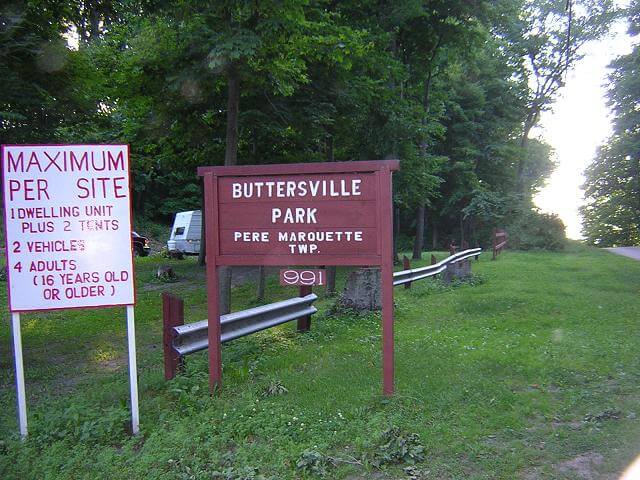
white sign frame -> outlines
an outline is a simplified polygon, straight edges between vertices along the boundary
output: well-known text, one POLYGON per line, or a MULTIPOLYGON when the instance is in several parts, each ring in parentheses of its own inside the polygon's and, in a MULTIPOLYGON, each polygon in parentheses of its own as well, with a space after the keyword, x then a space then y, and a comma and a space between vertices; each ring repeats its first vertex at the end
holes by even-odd
POLYGON ((139 418, 135 334, 135 283, 131 237, 132 226, 129 145, 1 145, 0 150, 1 169, 3 177, 4 223, 5 227, 8 301, 11 310, 20 434, 24 438, 28 433, 20 318, 21 313, 53 310, 126 306, 129 367, 132 419, 132 433, 139 433, 139 418))

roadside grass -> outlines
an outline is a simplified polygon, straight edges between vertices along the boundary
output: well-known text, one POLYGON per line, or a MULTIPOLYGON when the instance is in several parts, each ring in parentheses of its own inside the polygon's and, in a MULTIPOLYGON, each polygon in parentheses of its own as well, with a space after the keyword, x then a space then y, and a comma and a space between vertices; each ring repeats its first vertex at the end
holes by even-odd
MULTIPOLYGON (((136 316, 142 436, 132 438, 126 433, 129 418, 124 309, 69 311, 23 316, 23 337, 30 429, 27 442, 17 439, 11 337, 4 287, 0 293, 4 310, 0 330, 0 479, 52 478, 171 479, 404 478, 498 479, 531 478, 614 478, 639 452, 636 443, 640 430, 640 338, 636 324, 640 316, 640 262, 576 245, 563 253, 507 251, 494 263, 486 253, 473 266, 474 280, 449 287, 432 280, 417 281, 411 289, 395 288, 396 346, 396 395, 389 399, 381 396, 380 315, 331 312, 335 298, 320 298, 310 333, 296 334, 294 322, 224 345, 224 387, 218 396, 209 395, 206 352, 187 357, 185 372, 169 383, 163 380, 161 337, 161 291, 168 291, 184 297, 187 322, 206 318, 205 274, 192 259, 181 261, 153 257, 136 259, 138 301, 136 316), (180 281, 166 284, 152 278, 159 264, 172 265, 180 281)), ((233 289, 233 310, 256 305, 254 284, 248 283, 233 289)), ((296 290, 281 287, 273 274, 267 279, 267 303, 293 296, 296 290)), ((346 278, 344 269, 339 276, 339 288, 346 278)))

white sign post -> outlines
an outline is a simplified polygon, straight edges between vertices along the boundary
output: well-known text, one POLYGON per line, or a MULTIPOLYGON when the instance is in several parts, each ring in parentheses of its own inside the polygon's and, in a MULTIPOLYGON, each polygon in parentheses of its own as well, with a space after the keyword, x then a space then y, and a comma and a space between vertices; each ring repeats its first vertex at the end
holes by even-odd
POLYGON ((138 432, 138 403, 134 316, 135 295, 131 237, 129 154, 128 145, 52 145, 20 146, 2 146, 2 165, 5 212, 6 254, 8 276, 9 308, 12 313, 19 423, 22 437, 27 435, 27 422, 20 328, 20 312, 42 311, 75 308, 126 306, 133 434, 138 432))

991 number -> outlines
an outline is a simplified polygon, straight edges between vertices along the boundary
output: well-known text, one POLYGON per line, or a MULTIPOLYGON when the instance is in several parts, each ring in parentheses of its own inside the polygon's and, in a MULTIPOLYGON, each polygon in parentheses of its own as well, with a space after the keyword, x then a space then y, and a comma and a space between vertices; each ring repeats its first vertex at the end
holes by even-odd
POLYGON ((320 286, 325 284, 325 271, 321 269, 308 269, 304 270, 288 269, 284 269, 280 271, 280 284, 284 286, 320 286))

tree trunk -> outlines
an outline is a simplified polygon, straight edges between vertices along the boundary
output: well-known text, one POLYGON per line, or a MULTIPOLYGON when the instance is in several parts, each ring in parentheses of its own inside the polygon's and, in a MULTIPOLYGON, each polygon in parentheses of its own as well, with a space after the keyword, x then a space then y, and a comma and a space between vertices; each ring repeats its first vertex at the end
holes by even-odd
POLYGON ((424 246, 425 207, 426 206, 422 205, 417 208, 416 215, 416 232, 414 242, 412 259, 416 260, 422 258, 421 254, 424 246))
MULTIPOLYGON (((326 289, 325 291, 326 295, 331 296, 335 295, 336 291, 336 265, 326 266, 326 289)), ((325 141, 325 146, 326 160, 329 162, 335 162, 334 151, 334 140, 333 135, 329 134, 325 141)))
POLYGON ((262 302, 264 301, 265 293, 265 266, 260 266, 258 271, 258 275, 257 288, 256 297, 257 301, 262 302))
POLYGON ((82 15, 80 21, 77 27, 78 31, 79 38, 82 42, 87 43, 88 41, 88 35, 86 27, 86 21, 84 15, 82 15))
MULTIPOLYGON (((225 159, 225 166, 237 165, 238 135, 239 102, 240 96, 240 81, 237 63, 233 62, 229 66, 227 71, 228 91, 227 114, 226 142, 225 159)), ((232 274, 230 266, 220 266, 219 273, 220 315, 226 314, 230 312, 231 279, 232 274)))
POLYGON ((327 266, 326 271, 326 294, 330 296, 335 294, 336 272, 336 266, 327 266))
POLYGON ((89 4, 89 10, 90 32, 90 39, 93 43, 98 37, 100 32, 100 17, 97 8, 96 2, 92 1, 89 4))
POLYGON ((225 161, 224 166, 237 165, 238 135, 239 102, 240 98, 240 81, 237 63, 231 63, 227 71, 228 89, 227 115, 226 138, 225 161))
POLYGON ((522 150, 520 159, 518 164, 516 181, 517 193, 524 194, 525 185, 524 182, 524 171, 526 160, 526 150, 528 145, 530 132, 537 122, 539 113, 532 107, 531 111, 528 114, 524 124, 523 131, 520 141, 520 146, 522 150))
MULTIPOLYGON (((400 230, 400 213, 399 208, 392 204, 393 214, 393 260, 394 264, 399 264, 398 249, 398 241, 400 230)), ((398 159, 397 139, 394 134, 390 140, 389 152, 385 157, 385 159, 398 159)), ((397 57, 398 53, 398 48, 396 34, 391 35, 390 49, 394 57, 397 57)), ((398 88, 391 76, 388 85, 389 90, 393 92, 398 88)), ((402 98, 402 91, 400 94, 402 98)))
POLYGON ((251 132, 251 163, 255 165, 259 163, 258 152, 258 148, 257 129, 253 128, 251 132))
POLYGON ((463 245, 465 240, 464 229, 464 220, 462 214, 460 216, 460 247, 461 249, 463 245))
MULTIPOLYGON (((428 116, 430 108, 430 89, 433 78, 433 64, 439 48, 441 37, 439 37, 430 57, 428 72, 424 82, 423 101, 423 111, 422 124, 426 127, 428 123, 428 116)), ((416 232, 414 242, 412 260, 421 259, 424 246, 424 238, 425 216, 426 208, 423 202, 418 208, 416 212, 416 232)), ((420 142, 419 146, 421 155, 426 157, 428 148, 427 138, 425 137, 420 142)))
POLYGON ((469 243, 471 246, 472 242, 478 243, 477 230, 477 222, 473 219, 470 224, 470 228, 469 243))
POLYGON ((335 161, 334 154, 334 141, 333 136, 329 136, 326 140, 325 142, 326 156, 328 162, 333 162, 335 161))
POLYGON ((379 268, 361 268, 350 273, 345 288, 339 300, 341 306, 358 311, 372 311, 381 309, 381 272, 379 268))
POLYGON ((437 225, 435 217, 433 217, 432 220, 432 250, 437 250, 438 246, 438 232, 437 225))

